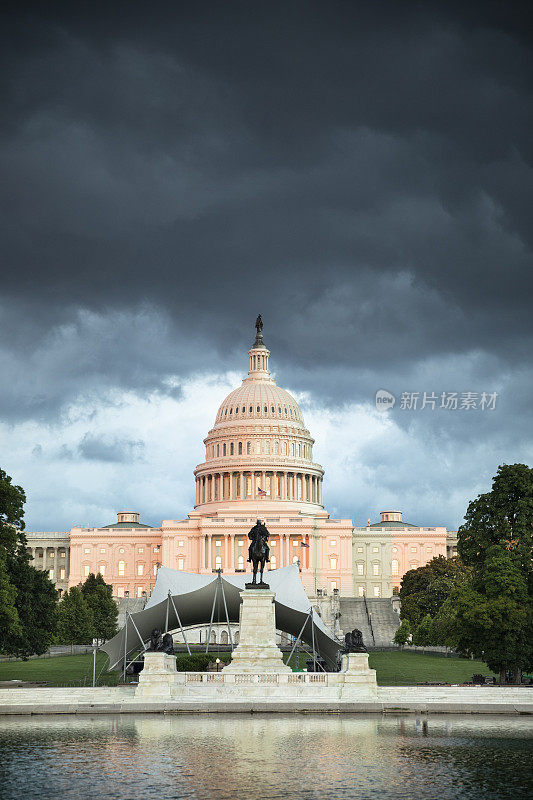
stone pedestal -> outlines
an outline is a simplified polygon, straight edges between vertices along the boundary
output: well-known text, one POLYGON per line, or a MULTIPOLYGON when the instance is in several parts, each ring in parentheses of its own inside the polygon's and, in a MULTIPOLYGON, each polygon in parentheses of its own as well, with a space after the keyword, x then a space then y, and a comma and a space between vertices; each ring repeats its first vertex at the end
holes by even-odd
POLYGON ((342 656, 341 667, 341 673, 344 677, 344 683, 361 686, 367 688, 374 694, 377 690, 376 671, 368 667, 368 653, 349 653, 342 656))
POLYGON ((275 593, 266 589, 246 589, 240 593, 241 598, 239 636, 239 643, 232 655, 232 660, 228 666, 224 667, 223 672, 230 673, 273 673, 292 672, 291 668, 283 664, 281 651, 276 643, 275 610, 274 603, 275 593))
POLYGON ((176 662, 176 657, 162 652, 146 652, 144 656, 144 667, 139 676, 139 684, 135 693, 135 697, 154 698, 170 698, 172 694, 172 690, 175 685, 177 673, 176 662))

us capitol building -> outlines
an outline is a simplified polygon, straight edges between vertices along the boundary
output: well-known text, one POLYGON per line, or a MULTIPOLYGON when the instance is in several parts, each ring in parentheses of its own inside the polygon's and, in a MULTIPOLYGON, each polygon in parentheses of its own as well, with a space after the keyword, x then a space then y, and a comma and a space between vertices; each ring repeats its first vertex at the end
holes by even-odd
POLYGON ((159 565, 205 575, 220 570, 231 573, 249 571, 247 533, 260 517, 270 530, 270 570, 299 562, 303 584, 310 597, 327 596, 385 598, 397 594, 402 574, 440 555, 450 556, 456 553, 456 536, 444 527, 421 527, 403 522, 401 511, 382 511, 378 522, 357 528, 351 519, 332 519, 323 506, 323 467, 313 460, 313 440, 297 403, 287 391, 277 386, 269 371, 270 352, 263 342, 261 317, 257 318, 255 341, 249 351, 249 372, 243 383, 223 400, 205 440, 205 460, 195 468, 196 505, 184 520, 163 520, 159 527, 140 522, 138 513, 119 512, 117 522, 98 528, 74 527, 68 532, 27 532, 28 547, 38 568, 47 569, 60 592, 85 580, 89 572, 100 573, 114 588, 115 597, 143 597, 151 593, 159 565))

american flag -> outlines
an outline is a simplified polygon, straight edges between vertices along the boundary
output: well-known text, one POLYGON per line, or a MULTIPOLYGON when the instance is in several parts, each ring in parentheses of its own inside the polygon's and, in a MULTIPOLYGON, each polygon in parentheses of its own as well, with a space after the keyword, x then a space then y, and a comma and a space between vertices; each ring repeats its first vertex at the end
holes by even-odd
POLYGON ((310 546, 310 545, 302 541, 300 542, 300 546, 307 548, 311 547, 310 546))
POLYGON ((258 495, 261 497, 265 497, 267 496, 267 492, 262 489, 260 488, 262 487, 258 487, 258 495))

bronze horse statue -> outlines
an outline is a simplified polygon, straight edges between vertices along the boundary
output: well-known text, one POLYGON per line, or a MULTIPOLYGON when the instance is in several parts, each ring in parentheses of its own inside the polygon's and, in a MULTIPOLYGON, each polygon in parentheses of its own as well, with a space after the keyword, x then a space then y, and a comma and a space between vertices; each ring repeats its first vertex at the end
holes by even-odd
POLYGON ((270 549, 268 545, 268 541, 269 533, 266 527, 262 524, 260 520, 257 520, 256 524, 249 532, 248 537, 251 541, 249 548, 249 555, 248 562, 252 563, 253 569, 253 577, 251 585, 262 585, 263 583, 263 575, 265 564, 270 561, 269 554, 270 549), (259 584, 257 581, 257 573, 260 568, 260 575, 259 584))

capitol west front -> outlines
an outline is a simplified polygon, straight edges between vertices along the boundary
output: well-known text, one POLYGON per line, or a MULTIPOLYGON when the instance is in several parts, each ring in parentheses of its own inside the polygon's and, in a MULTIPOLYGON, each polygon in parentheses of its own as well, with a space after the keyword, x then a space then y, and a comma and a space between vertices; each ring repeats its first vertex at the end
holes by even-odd
POLYGON ((230 393, 220 405, 213 425, 204 440, 206 458, 195 469, 196 505, 184 520, 164 520, 159 528, 141 522, 137 513, 119 513, 117 522, 100 528, 74 527, 67 533, 27 533, 28 544, 37 567, 49 570, 60 591, 83 582, 90 572, 100 572, 118 597, 150 594, 159 565, 194 573, 250 571, 247 533, 258 517, 264 520, 270 532, 271 569, 299 562, 304 586, 309 596, 336 591, 342 596, 389 597, 396 591, 404 571, 422 565, 437 555, 453 555, 456 537, 444 527, 424 528, 404 522, 400 511, 384 511, 378 523, 357 528, 350 519, 331 519, 323 504, 323 467, 313 460, 313 440, 294 397, 275 383, 269 371, 269 354, 260 329, 249 352, 249 371, 241 386, 230 393))

